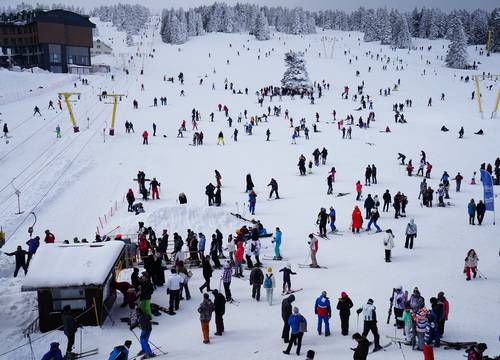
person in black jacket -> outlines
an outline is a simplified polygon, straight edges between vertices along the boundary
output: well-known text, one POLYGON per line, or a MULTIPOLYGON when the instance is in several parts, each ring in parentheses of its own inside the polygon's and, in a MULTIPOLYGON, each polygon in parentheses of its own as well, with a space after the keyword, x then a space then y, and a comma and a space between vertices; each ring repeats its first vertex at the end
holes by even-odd
POLYGON ((63 309, 62 317, 64 334, 66 335, 68 341, 67 346, 66 355, 68 358, 71 353, 72 355, 72 351, 75 339, 75 334, 78 328, 77 323, 75 319, 71 314, 71 305, 65 305, 63 309))
POLYGON ((5 253, 5 255, 11 256, 15 256, 16 264, 15 270, 14 273, 14 277, 17 277, 18 272, 22 267, 26 276, 27 272, 26 257, 28 254, 28 252, 22 249, 22 248, 19 244, 16 251, 9 253, 5 253))
POLYGON ((221 204, 221 191, 220 186, 217 186, 215 191, 214 198, 214 205, 216 206, 220 206, 221 204))
POLYGON ((214 201, 214 196, 215 186, 211 183, 209 183, 206 187, 205 195, 206 194, 208 198, 208 206, 212 206, 212 205, 214 201))
POLYGON ((295 296, 292 294, 283 300, 281 306, 281 313, 282 319, 284 323, 282 333, 282 338, 284 341, 284 343, 288 343, 290 338, 290 327, 288 323, 289 318, 292 313, 292 304, 295 300, 295 296))
POLYGON ((273 178, 271 178, 270 183, 266 186, 271 186, 271 192, 270 190, 269 198, 271 198, 274 193, 276 195, 276 199, 278 199, 280 198, 278 192, 278 185, 277 181, 273 178))
POLYGON ((387 189, 383 195, 383 202, 384 200, 383 208, 383 212, 388 212, 389 210, 389 206, 391 202, 391 195, 388 189, 387 189))
POLYGON ((369 349, 369 341, 358 333, 354 333, 352 337, 357 343, 357 347, 355 349, 351 348, 354 352, 353 357, 354 360, 366 360, 368 355, 369 349))
POLYGON ((247 174, 246 177, 246 192, 251 192, 254 188, 254 184, 251 177, 251 174, 247 174))
POLYGON ((205 282, 199 289, 202 294, 205 287, 207 291, 211 291, 210 288, 210 280, 212 276, 213 272, 213 270, 210 261, 210 257, 211 256, 207 255, 203 258, 202 263, 202 271, 205 282))
POLYGON ((370 219, 370 214, 371 210, 375 205, 375 203, 372 197, 371 198, 371 194, 368 194, 368 195, 364 202, 364 207, 366 211, 365 219, 370 219))
POLYGON ((478 225, 481 225, 484 218, 484 216, 486 209, 485 205, 482 200, 479 200, 479 201, 476 206, 476 211, 478 223, 478 225))
POLYGON ((346 292, 342 292, 337 305, 337 310, 339 310, 339 314, 341 322, 341 332, 343 336, 347 336, 349 332, 349 324, 350 310, 353 306, 353 304, 351 300, 348 296, 346 292))
POLYGON ((255 300, 260 301, 260 295, 261 287, 263 283, 264 279, 264 275, 262 271, 259 267, 254 267, 251 272, 249 277, 250 285, 252 285, 252 298, 257 299, 255 300))
POLYGON ((220 336, 221 336, 224 331, 224 327, 223 316, 225 313, 225 306, 226 300, 223 294, 219 293, 217 289, 214 289, 212 292, 214 299, 215 314, 216 330, 215 335, 220 336))
POLYGON ((329 219, 329 216, 325 208, 321 208, 321 209, 318 215, 317 223, 319 226, 319 235, 323 237, 326 237, 326 225, 329 219))

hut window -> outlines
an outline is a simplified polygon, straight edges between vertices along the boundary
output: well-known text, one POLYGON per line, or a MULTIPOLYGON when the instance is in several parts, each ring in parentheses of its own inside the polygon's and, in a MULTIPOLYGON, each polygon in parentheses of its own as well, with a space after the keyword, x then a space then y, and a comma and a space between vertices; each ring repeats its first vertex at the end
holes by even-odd
POLYGON ((86 305, 85 290, 82 288, 55 288, 51 290, 52 294, 53 310, 56 311, 62 311, 63 307, 69 304, 73 310, 85 310, 87 306, 86 305))

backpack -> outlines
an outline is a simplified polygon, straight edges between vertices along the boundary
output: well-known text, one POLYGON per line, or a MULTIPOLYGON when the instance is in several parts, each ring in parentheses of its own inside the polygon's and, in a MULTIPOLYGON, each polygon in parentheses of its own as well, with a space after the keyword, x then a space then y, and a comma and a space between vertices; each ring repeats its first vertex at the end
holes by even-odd
POLYGON ((272 288, 272 275, 268 275, 266 274, 264 282, 264 288, 272 288))

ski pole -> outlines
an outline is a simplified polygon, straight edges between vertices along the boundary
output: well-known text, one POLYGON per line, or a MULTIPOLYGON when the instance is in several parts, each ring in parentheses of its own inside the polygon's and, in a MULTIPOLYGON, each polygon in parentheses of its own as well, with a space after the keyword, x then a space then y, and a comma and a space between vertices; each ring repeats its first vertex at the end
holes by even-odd
POLYGON ((359 312, 357 315, 357 325, 356 330, 358 333, 359 325, 359 312))
POLYGON ((486 280, 487 280, 487 277, 483 274, 485 273, 483 273, 478 269, 476 269, 478 273, 480 278, 482 277, 483 278, 486 280))

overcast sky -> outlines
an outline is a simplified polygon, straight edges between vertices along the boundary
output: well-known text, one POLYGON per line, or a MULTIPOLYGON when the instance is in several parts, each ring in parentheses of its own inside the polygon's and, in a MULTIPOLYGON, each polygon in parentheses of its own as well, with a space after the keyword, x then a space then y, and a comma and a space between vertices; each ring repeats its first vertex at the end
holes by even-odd
MULTIPOLYGON (((500 0, 414 0, 416 1, 402 0, 325 0, 251 0, 247 2, 269 6, 278 5, 290 7, 301 6, 306 9, 316 10, 323 9, 335 9, 350 10, 355 9, 360 6, 364 6, 368 8, 384 7, 391 8, 398 8, 404 10, 409 10, 415 7, 438 7, 444 10, 448 10, 457 8, 474 9, 478 8, 489 10, 500 6, 500 0)), ((156 10, 172 7, 182 7, 187 8, 204 4, 211 4, 216 0, 106 0, 43 0, 24 0, 25 3, 36 4, 36 2, 52 4, 62 2, 69 5, 73 5, 84 6, 87 10, 96 6, 120 3, 128 3, 135 4, 139 3, 156 10)), ((23 2, 20 0, 0 0, 0 7, 17 4, 23 2)), ((238 0, 218 0, 221 2, 225 2, 229 4, 235 4, 238 0)), ((240 0, 243 3, 248 1, 240 0)))

